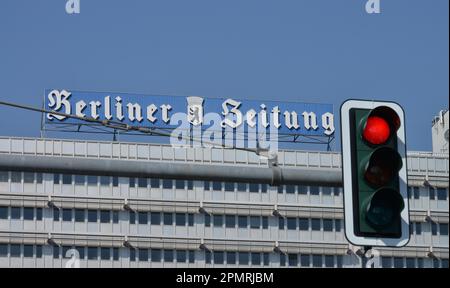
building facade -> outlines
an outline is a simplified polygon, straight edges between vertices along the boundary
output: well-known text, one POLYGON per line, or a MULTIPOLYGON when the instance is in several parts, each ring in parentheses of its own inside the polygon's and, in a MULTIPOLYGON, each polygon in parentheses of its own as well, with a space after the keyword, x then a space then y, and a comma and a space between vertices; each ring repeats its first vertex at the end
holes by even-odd
MULTIPOLYGON (((82 175, 3 169, 0 173, 0 267, 65 267, 70 264, 72 248, 79 252, 80 267, 346 267, 362 267, 356 252, 357 248, 346 242, 343 224, 343 195, 341 187, 286 185, 275 187, 265 184, 188 180, 82 175)), ((382 267, 448 267, 449 251, 448 231, 449 227, 449 161, 448 154, 410 152, 408 156, 408 176, 411 230, 411 241, 403 248, 380 248, 382 267)), ((202 165, 215 165, 249 167, 268 167, 268 161, 250 152, 210 148, 174 148, 168 145, 31 138, 18 138, 0 137, 0 155, 39 157, 74 159, 108 159, 125 163, 136 161, 152 163, 190 163, 202 165)), ((340 171, 341 165, 340 153, 284 150, 278 153, 279 167, 308 168, 340 171)))

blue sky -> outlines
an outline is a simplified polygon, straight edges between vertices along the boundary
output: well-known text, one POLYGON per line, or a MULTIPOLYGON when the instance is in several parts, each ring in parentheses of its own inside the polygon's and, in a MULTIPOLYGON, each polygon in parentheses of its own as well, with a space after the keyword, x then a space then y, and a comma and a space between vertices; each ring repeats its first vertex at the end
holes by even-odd
MULTIPOLYGON (((406 108, 408 148, 412 150, 431 150, 431 120, 442 109, 448 109, 449 79, 448 0, 381 0, 382 14, 369 16, 364 10, 365 0, 215 0, 81 0, 81 15, 68 15, 65 11, 66 0, 1 0, 0 5, 0 99, 37 106, 41 105, 45 88, 63 88, 72 90, 127 92, 147 94, 192 95, 246 99, 317 102, 334 104, 336 116, 340 105, 347 98, 395 100, 406 108)), ((40 127, 38 114, 1 107, 0 136, 38 136, 40 127)), ((85 135, 70 135, 70 137, 89 137, 85 135)))

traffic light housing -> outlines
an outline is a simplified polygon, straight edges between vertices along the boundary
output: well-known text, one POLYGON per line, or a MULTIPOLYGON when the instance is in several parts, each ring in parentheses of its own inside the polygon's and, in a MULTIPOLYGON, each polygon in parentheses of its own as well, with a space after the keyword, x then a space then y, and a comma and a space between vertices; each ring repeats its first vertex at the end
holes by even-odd
POLYGON ((348 100, 341 105, 341 127, 342 159, 344 194, 345 233, 348 241, 355 245, 368 246, 385 246, 400 247, 406 245, 409 240, 409 213, 407 189, 407 176, 404 113, 402 108, 397 103, 355 100, 348 100))

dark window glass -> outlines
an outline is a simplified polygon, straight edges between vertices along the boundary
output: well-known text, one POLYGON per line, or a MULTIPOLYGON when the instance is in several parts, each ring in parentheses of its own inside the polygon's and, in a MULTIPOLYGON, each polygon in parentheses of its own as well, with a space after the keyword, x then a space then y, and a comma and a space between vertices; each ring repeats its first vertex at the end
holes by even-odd
POLYGON ((207 264, 211 264, 212 258, 211 260, 212 256, 211 258, 211 252, 209 251, 205 251, 205 263, 207 264))
POLYGON ((307 195, 308 190, 308 186, 298 186, 298 194, 303 195, 307 195))
POLYGON ((237 191, 246 192, 247 190, 247 183, 237 183, 237 191))
POLYGON ((415 229, 416 235, 421 235, 422 233, 422 223, 416 222, 415 225, 415 229))
POLYGON ((223 225, 223 215, 213 215, 213 223, 214 227, 222 227, 223 225))
POLYGON ((85 253, 85 247, 83 247, 79 246, 74 248, 78 251, 80 259, 85 259, 86 254, 85 253))
POLYGON ((292 267, 292 266, 294 267, 298 265, 298 255, 296 254, 288 254, 288 265, 292 267))
POLYGON ((55 259, 59 259, 60 253, 60 247, 58 246, 53 246, 53 258, 55 259))
POLYGON ((60 217, 60 210, 57 208, 53 208, 53 220, 55 221, 59 221, 60 217))
POLYGON ((418 258, 417 261, 417 268, 424 268, 424 262, 422 258, 418 258))
POLYGON ((148 224, 148 213, 146 212, 138 212, 138 223, 141 224, 145 225, 148 224))
POLYGON ((328 232, 333 230, 333 220, 329 219, 323 219, 323 227, 324 231, 328 231, 328 232))
POLYGON ((129 218, 130 224, 135 224, 136 222, 136 213, 130 211, 129 214, 129 218))
POLYGON ((141 188, 147 188, 147 179, 145 178, 138 178, 138 187, 141 188))
POLYGON ((113 259, 114 261, 118 261, 119 259, 119 248, 115 247, 113 249, 113 259))
POLYGON ((263 262, 264 266, 269 266, 269 261, 270 263, 269 257, 269 253, 263 253, 263 262))
POLYGON ((430 200, 435 200, 435 189, 430 187, 429 190, 430 200))
POLYGON ((151 212, 151 225, 160 225, 161 223, 161 213, 159 212, 151 212))
POLYGON ((24 245, 24 253, 23 251, 24 257, 30 258, 28 257, 33 257, 33 245, 24 245))
POLYGON ((210 182, 209 181, 205 181, 204 184, 204 189, 205 191, 209 191, 210 189, 210 182))
POLYGON ((21 208, 17 207, 11 207, 11 219, 15 220, 19 220, 21 217, 21 208))
POLYGON ((149 254, 147 249, 139 249, 138 252, 139 257, 139 261, 147 262, 149 259, 149 254))
POLYGON ((250 228, 255 229, 259 229, 260 227, 260 217, 258 216, 250 216, 250 228))
POLYGON ((294 194, 295 192, 295 190, 296 186, 294 185, 286 185, 286 193, 289 194, 294 194))
POLYGON ((111 249, 106 247, 102 247, 100 252, 101 254, 101 260, 110 260, 111 258, 111 249))
POLYGON ((168 179, 164 179, 163 182, 163 188, 166 189, 172 189, 173 187, 173 180, 168 179))
POLYGON ((286 266, 286 255, 282 253, 280 255, 280 266, 282 267, 286 266))
POLYGON ((279 229, 284 230, 285 223, 285 219, 282 217, 277 218, 279 219, 279 229))
POLYGON ((249 186, 249 191, 254 193, 258 193, 259 191, 259 184, 254 183, 250 183, 249 186))
POLYGON ((9 180, 9 172, 5 171, 0 171, 0 182, 8 182, 9 180))
POLYGON ((37 221, 41 221, 43 218, 43 209, 41 208, 36 208, 36 219, 37 221))
POLYGON ((415 268, 415 259, 413 258, 406 258, 406 268, 415 268))
POLYGON ((176 180, 175 183, 176 189, 185 189, 185 181, 183 180, 176 180))
POLYGON ((296 220, 298 219, 289 217, 287 219, 287 229, 290 230, 296 230, 297 228, 297 222, 296 220))
POLYGON ((101 210, 100 213, 100 222, 103 223, 110 223, 111 219, 111 215, 109 210, 101 210))
POLYGON ((188 180, 187 183, 187 189, 189 190, 193 190, 193 181, 192 180, 188 180))
POLYGON ((129 255, 131 263, 132 262, 136 261, 136 250, 132 248, 130 250, 130 255, 129 255))
POLYGON ((214 191, 221 191, 222 189, 222 182, 213 182, 212 187, 214 191))
POLYGON ((437 229, 438 231, 437 227, 437 224, 433 222, 431 224, 432 235, 436 236, 437 234, 437 229))
POLYGON ((444 188, 438 188, 437 191, 437 196, 438 200, 446 200, 447 198, 447 190, 444 188))
POLYGON ((22 177, 22 173, 20 172, 11 172, 11 182, 14 183, 21 183, 22 177))
POLYGON ((184 250, 177 250, 176 253, 176 259, 177 263, 185 263, 187 259, 187 252, 184 250))
POLYGON ((280 194, 282 194, 284 190, 284 185, 281 185, 277 187, 277 192, 280 194))
POLYGON ((305 218, 299 218, 299 229, 302 231, 308 231, 309 229, 309 219, 305 218))
POLYGON ((188 225, 190 226, 194 226, 194 214, 188 214, 188 225))
POLYGON ((390 257, 382 257, 381 260, 382 263, 381 264, 383 268, 391 268, 391 264, 392 266, 391 262, 392 262, 390 257))
POLYGON ((171 213, 163 213, 163 219, 164 225, 172 225, 173 223, 173 214, 171 213))
POLYGON ((72 210, 70 209, 63 209, 62 220, 68 222, 72 221, 72 210))
POLYGON ((340 232, 341 230, 341 220, 337 219, 335 219, 335 230, 336 232, 340 232))
POLYGON ((117 224, 119 221, 119 211, 114 211, 112 212, 113 218, 112 216, 113 220, 113 223, 117 224))
POLYGON ((106 186, 106 187, 110 186, 110 177, 106 176, 101 176, 100 179, 100 185, 102 186, 106 186))
POLYGON ((320 231, 320 219, 311 219, 311 226, 313 231, 320 231))
POLYGON ((418 199, 420 198, 420 194, 419 187, 413 187, 413 191, 414 199, 418 199))
POLYGON ((34 183, 34 173, 26 172, 24 172, 24 183, 34 183))
POLYGON ((36 258, 42 258, 42 245, 37 245, 36 248, 36 258))
POLYGON ((441 262, 441 268, 449 268, 449 260, 447 259, 442 259, 441 262))
POLYGON ((322 191, 323 195, 331 195, 332 189, 331 187, 322 187, 322 191))
POLYGON ((195 261, 195 251, 189 251, 188 256, 189 254, 189 263, 194 263, 195 261))
POLYGON ((239 263, 241 265, 248 265, 249 263, 249 253, 247 252, 240 252, 238 253, 239 263))
POLYGON ((403 258, 399 257, 394 257, 394 268, 403 268, 404 266, 403 262, 403 258))
POLYGON ((185 226, 186 224, 186 214, 182 213, 176 213, 175 218, 176 226, 185 226))
POLYGON ((222 251, 215 251, 213 252, 214 264, 224 264, 224 252, 222 251))
POLYGON ((248 220, 247 216, 238 216, 238 227, 241 228, 247 228, 248 226, 248 220))
POLYGON ((227 252, 226 259, 227 257, 227 264, 233 265, 236 264, 236 253, 234 252, 227 252))
POLYGON ((342 187, 334 187, 333 191, 334 189, 334 194, 335 196, 339 196, 342 190, 342 187))
POLYGON ((85 183, 85 176, 83 175, 75 175, 74 178, 75 185, 84 185, 85 183))
POLYGON ((206 227, 210 227, 211 223, 211 216, 208 214, 204 214, 205 221, 205 225, 206 227))
POLYGON ((261 265, 261 253, 251 253, 251 264, 254 265, 261 265))
POLYGON ((70 246, 63 246, 62 249, 62 258, 70 258, 70 255, 67 254, 68 252, 71 248, 70 246))
POLYGON ((97 186, 98 182, 98 177, 96 176, 87 176, 87 182, 89 186, 97 186))
POLYGON ((325 267, 329 268, 334 267, 334 256, 330 255, 325 255, 325 267))
POLYGON ((300 263, 302 267, 309 267, 310 265, 310 257, 311 256, 302 254, 301 256, 300 254, 300 263))
POLYGON ((113 180, 112 179, 113 187, 118 187, 119 185, 119 178, 115 176, 112 178, 113 180))
POLYGON ((224 186, 224 190, 227 191, 232 191, 230 192, 234 191, 234 183, 230 182, 225 182, 224 186))
POLYGON ((236 215, 226 215, 225 218, 225 224, 227 228, 235 228, 236 223, 235 216, 236 215))
POLYGON ((313 263, 313 267, 322 267, 322 255, 312 255, 313 263))
POLYGON ((269 185, 265 184, 261 184, 261 192, 263 193, 267 193, 267 188, 268 190, 267 186, 269 185))
POLYGON ((64 174, 62 176, 62 183, 66 185, 71 185, 72 183, 72 175, 64 174))
POLYGON ((164 262, 173 262, 174 260, 174 254, 173 250, 164 250, 164 262))
POLYGON ((266 216, 262 216, 262 228, 264 229, 268 229, 268 217, 266 216))
POLYGON ((158 179, 151 179, 150 185, 151 183, 151 188, 160 188, 160 180, 158 179))
POLYGON ((449 228, 448 224, 441 223, 439 224, 440 234, 442 236, 448 236, 448 232, 449 228))
POLYGON ((54 174, 53 177, 54 184, 60 184, 60 175, 58 174, 54 174))
POLYGON ((25 220, 33 220, 34 218, 34 208, 28 207, 24 207, 23 210, 23 215, 24 213, 23 218, 25 220))
POLYGON ((313 195, 319 195, 319 187, 317 186, 310 186, 310 194, 313 195))
POLYGON ((1 206, 0 209, 0 219, 8 219, 8 207, 5 207, 1 206))
POLYGON ((88 260, 97 260, 98 258, 98 251, 97 247, 88 247, 88 260))
POLYGON ((433 262, 433 268, 440 268, 439 261, 438 259, 433 259, 432 264, 433 262))
POLYGON ((134 178, 129 178, 129 186, 130 188, 134 188, 136 185, 136 179, 134 178))
POLYGON ((97 221, 97 210, 88 210, 88 222, 92 222, 96 223, 97 221))
POLYGON ((151 261, 154 262, 161 262, 161 254, 162 254, 160 249, 151 249, 151 261))

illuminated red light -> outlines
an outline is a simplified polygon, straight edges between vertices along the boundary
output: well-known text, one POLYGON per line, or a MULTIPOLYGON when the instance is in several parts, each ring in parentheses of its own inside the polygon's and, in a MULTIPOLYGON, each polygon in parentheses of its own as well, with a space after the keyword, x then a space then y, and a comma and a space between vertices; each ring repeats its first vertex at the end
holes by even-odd
POLYGON ((370 116, 367 120, 363 133, 363 138, 370 143, 374 145, 378 145, 383 144, 388 140, 391 132, 390 126, 386 120, 380 117, 376 116, 370 116))

